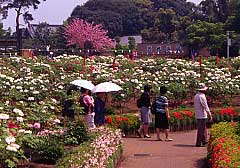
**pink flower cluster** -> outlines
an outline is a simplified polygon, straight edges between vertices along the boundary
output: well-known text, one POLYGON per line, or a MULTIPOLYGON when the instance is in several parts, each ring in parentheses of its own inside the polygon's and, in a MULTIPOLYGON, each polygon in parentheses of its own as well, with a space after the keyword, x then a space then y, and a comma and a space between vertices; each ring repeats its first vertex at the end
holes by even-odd
POLYGON ((88 149, 85 150, 87 151, 79 151, 79 156, 77 157, 81 158, 82 162, 80 163, 74 163, 70 166, 73 167, 105 167, 106 162, 109 157, 113 155, 117 150, 122 143, 121 138, 121 131, 108 128, 101 127, 99 128, 94 129, 96 130, 92 130, 100 133, 100 137, 99 135, 90 145, 89 143, 88 149))
POLYGON ((114 43, 113 42, 107 35, 107 31, 103 30, 103 29, 102 25, 99 24, 95 25, 91 23, 89 23, 81 19, 73 19, 71 23, 65 27, 65 32, 64 34, 67 40, 69 46, 70 45, 76 45, 81 48, 84 48, 84 46, 86 42, 90 42, 95 50, 100 50, 107 47, 114 47, 114 43))

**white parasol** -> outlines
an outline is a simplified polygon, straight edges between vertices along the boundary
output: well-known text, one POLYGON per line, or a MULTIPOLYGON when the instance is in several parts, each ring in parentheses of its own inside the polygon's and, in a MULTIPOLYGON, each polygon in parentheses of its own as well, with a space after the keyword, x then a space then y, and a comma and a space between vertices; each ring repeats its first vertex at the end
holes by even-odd
POLYGON ((79 79, 77 80, 75 80, 71 82, 70 83, 77 86, 82 87, 86 89, 91 90, 95 87, 92 83, 91 81, 79 79))
POLYGON ((122 90, 122 88, 118 85, 114 83, 108 82, 105 82, 101 83, 95 86, 92 90, 93 93, 100 92, 112 92, 122 90))

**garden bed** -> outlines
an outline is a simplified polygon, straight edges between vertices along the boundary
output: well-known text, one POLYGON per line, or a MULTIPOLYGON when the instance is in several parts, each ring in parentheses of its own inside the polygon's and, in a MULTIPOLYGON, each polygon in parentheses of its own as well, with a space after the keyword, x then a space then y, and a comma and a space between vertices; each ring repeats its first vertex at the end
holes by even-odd
POLYGON ((32 158, 32 161, 26 162, 21 160, 18 165, 19 168, 25 168, 29 167, 36 168, 52 168, 57 167, 61 168, 72 167, 102 167, 115 168, 118 163, 121 157, 123 150, 120 131, 112 128, 99 127, 99 128, 90 131, 91 137, 89 140, 79 145, 69 145, 65 146, 65 151, 63 157, 59 158, 56 164, 43 164, 47 160, 43 160, 37 163, 35 159, 42 158, 42 156, 32 158))
MULTIPOLYGON (((137 131, 141 124, 140 120, 139 111, 138 113, 118 114, 106 116, 106 120, 107 124, 113 127, 121 129, 124 134, 124 135, 129 136, 135 135, 136 131, 137 131)), ((180 109, 170 110, 170 131, 185 131, 197 129, 195 116, 193 108, 178 108, 180 109)), ((213 123, 218 123, 224 121, 240 121, 240 107, 236 106, 237 107, 231 107, 215 108, 211 109, 213 118, 213 123)), ((151 133, 155 132, 154 123, 154 115, 152 115, 153 121, 150 125, 149 129, 151 133)), ((209 127, 212 125, 208 125, 209 127)))
POLYGON ((209 142, 208 149, 208 154, 209 164, 210 164, 212 168, 224 168, 222 167, 231 168, 236 168, 240 167, 240 123, 230 122, 224 122, 217 124, 213 125, 212 129, 211 129, 209 142))
MULTIPOLYGON (((239 98, 240 88, 240 77, 239 73, 240 57, 229 59, 221 60, 218 66, 210 60, 203 60, 201 75, 199 62, 192 63, 191 61, 176 59, 149 58, 132 61, 122 56, 112 57, 101 56, 85 60, 81 56, 57 56, 52 60, 48 60, 44 57, 4 57, 0 58, 0 126, 0 167, 15 167, 19 160, 29 159, 31 161, 45 158, 51 163, 62 157, 64 149, 64 145, 80 145, 90 139, 84 135, 86 132, 82 125, 75 125, 66 131, 64 121, 61 120, 62 103, 65 98, 70 98, 76 102, 74 109, 76 112, 76 122, 83 112, 78 102, 79 96, 79 91, 74 92, 70 97, 66 96, 66 91, 72 81, 79 78, 89 80, 96 84, 101 82, 110 81, 119 85, 124 89, 119 92, 110 94, 111 100, 107 103, 109 106, 114 105, 120 107, 127 106, 121 112, 129 112, 138 113, 139 109, 136 109, 136 99, 140 94, 146 82, 153 86, 153 95, 159 94, 159 87, 163 85, 167 86, 169 91, 167 96, 172 103, 174 108, 185 106, 184 101, 190 102, 192 97, 195 93, 196 85, 200 82, 204 82, 209 88, 207 96, 210 100, 215 100, 217 103, 224 98, 239 98), (29 148, 38 158, 31 158, 24 149, 29 148), (117 66, 112 69, 113 59, 117 66), (135 106, 134 111, 130 106, 135 106)), ((176 131, 185 130, 194 128, 195 119, 191 110, 191 117, 189 113, 185 113, 186 109, 181 109, 178 111, 173 111, 171 122, 171 130, 176 131)), ((138 116, 132 123, 132 118, 119 118, 115 117, 116 122, 111 125, 117 128, 121 128, 126 134, 133 134, 139 125, 139 121, 138 116)), ((224 114, 216 115, 216 122, 235 120, 240 120, 237 115, 225 111, 224 114)), ((228 106, 232 105, 228 100, 220 103, 228 106)))

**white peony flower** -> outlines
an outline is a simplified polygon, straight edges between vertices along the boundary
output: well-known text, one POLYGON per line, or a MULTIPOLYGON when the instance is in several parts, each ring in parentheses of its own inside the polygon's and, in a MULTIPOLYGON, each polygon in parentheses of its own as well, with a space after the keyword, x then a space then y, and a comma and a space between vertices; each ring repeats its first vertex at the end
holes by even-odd
POLYGON ((28 101, 34 101, 35 100, 34 97, 28 97, 28 101))
POLYGON ((22 90, 22 86, 17 86, 16 89, 18 90, 22 90))
POLYGON ((23 118, 21 117, 17 117, 17 121, 22 122, 23 122, 23 118))
POLYGON ((25 133, 25 130, 23 129, 19 129, 18 132, 21 133, 25 133))
POLYGON ((17 113, 22 112, 22 110, 15 108, 14 107, 13 112, 19 114, 17 113))
POLYGON ((15 144, 9 144, 6 148, 6 150, 17 152, 20 147, 19 145, 15 144))
POLYGON ((33 91, 33 94, 39 94, 39 91, 33 91))
POLYGON ((6 143, 9 144, 14 143, 16 141, 15 137, 11 136, 9 136, 5 138, 6 143))
POLYGON ((1 113, 0 115, 0 119, 5 120, 9 119, 9 115, 7 114, 5 114, 1 113))
POLYGON ((32 134, 32 131, 31 130, 27 130, 23 133, 30 134, 32 134))
POLYGON ((60 121, 59 119, 52 120, 55 121, 53 122, 57 124, 58 123, 59 125, 60 121))

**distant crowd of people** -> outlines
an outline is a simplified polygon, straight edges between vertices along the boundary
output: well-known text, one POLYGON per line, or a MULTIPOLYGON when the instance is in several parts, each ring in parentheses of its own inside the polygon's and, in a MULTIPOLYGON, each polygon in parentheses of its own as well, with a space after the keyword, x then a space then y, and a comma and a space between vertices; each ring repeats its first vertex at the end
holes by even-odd
MULTIPOLYGON (((144 93, 142 93, 140 98, 137 103, 140 110, 141 120, 142 124, 136 133, 138 137, 142 137, 142 133, 144 138, 150 138, 152 137, 148 134, 149 130, 148 131, 149 126, 152 121, 151 114, 155 115, 155 125, 157 136, 157 141, 163 141, 160 136, 160 132, 161 128, 164 131, 165 135, 165 141, 172 141, 173 139, 169 137, 169 122, 170 116, 168 107, 169 105, 168 101, 169 103, 167 96, 166 98, 167 89, 165 86, 161 86, 160 89, 160 95, 155 98, 151 104, 151 100, 150 95, 151 90, 151 86, 149 85, 145 85, 144 88, 144 93)), ((207 101, 205 94, 206 90, 207 92, 208 87, 206 87, 204 83, 200 83, 198 87, 197 89, 196 87, 197 92, 194 98, 194 103, 195 115, 197 122, 197 130, 196 147, 198 147, 205 146, 208 142, 207 133, 207 129, 206 125, 208 121, 212 122, 212 117, 207 101)))

